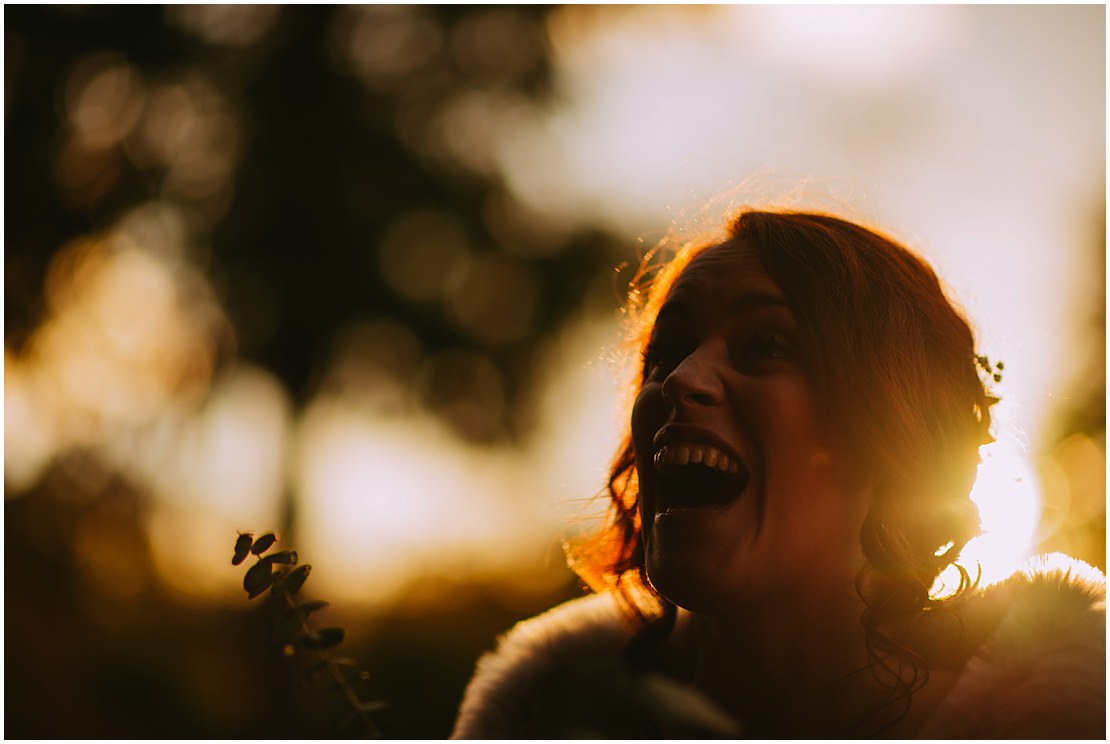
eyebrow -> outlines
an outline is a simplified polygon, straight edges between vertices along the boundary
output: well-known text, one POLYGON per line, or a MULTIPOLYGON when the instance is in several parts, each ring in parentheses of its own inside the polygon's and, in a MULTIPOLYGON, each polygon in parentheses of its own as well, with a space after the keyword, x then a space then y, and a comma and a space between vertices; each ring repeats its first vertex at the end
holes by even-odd
POLYGON ((740 313, 768 307, 780 307, 786 309, 791 309, 785 298, 777 294, 754 292, 742 295, 729 304, 728 311, 732 313, 740 313))
MULTIPOLYGON (((790 306, 786 299, 781 295, 768 292, 749 292, 736 298, 726 307, 726 312, 730 314, 740 314, 768 307, 775 307, 790 310, 790 306)), ((665 303, 658 313, 656 320, 675 315, 684 315, 690 312, 687 302, 681 299, 676 299, 665 303)))

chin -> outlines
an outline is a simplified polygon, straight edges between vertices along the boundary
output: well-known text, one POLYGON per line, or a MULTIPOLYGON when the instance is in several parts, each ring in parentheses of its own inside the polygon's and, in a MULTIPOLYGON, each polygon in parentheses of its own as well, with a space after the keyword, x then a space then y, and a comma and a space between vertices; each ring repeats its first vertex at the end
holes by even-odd
POLYGON ((723 609, 725 602, 720 569, 713 569, 708 561, 703 557, 692 556, 678 557, 672 553, 665 559, 649 553, 647 560, 647 573, 649 581, 656 592, 669 602, 688 611, 703 614, 712 614, 723 609))

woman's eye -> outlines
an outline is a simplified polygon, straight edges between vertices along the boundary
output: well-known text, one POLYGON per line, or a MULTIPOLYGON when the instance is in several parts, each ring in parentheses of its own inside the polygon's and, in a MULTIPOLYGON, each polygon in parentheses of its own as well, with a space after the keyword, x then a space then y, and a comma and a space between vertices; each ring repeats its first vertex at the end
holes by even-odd
POLYGON ((653 342, 643 351, 643 369, 645 378, 657 372, 667 373, 679 364, 684 355, 681 349, 671 344, 653 342))
POLYGON ((777 333, 762 333, 751 336, 742 344, 739 355, 739 361, 743 364, 757 363, 763 361, 788 360, 793 359, 793 351, 787 338, 777 333))

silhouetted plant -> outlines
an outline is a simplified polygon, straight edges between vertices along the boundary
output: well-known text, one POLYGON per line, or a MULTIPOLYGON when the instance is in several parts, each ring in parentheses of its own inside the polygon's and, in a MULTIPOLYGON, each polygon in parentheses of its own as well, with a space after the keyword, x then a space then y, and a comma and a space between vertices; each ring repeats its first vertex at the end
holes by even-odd
POLYGON ((297 551, 287 550, 266 554, 278 541, 274 533, 265 533, 255 540, 252 533, 240 533, 236 539, 232 564, 240 565, 252 554, 257 560, 247 571, 242 585, 251 600, 268 591, 287 606, 274 617, 273 634, 287 656, 292 656, 302 649, 315 655, 318 659, 303 674, 302 681, 309 683, 316 679, 330 677, 352 708, 352 714, 339 725, 344 726, 357 718, 362 721, 367 738, 380 738, 381 734, 371 717, 372 713, 385 707, 384 701, 363 701, 352 685, 350 675, 364 682, 370 676, 351 659, 333 655, 333 650, 344 640, 345 630, 340 627, 313 628, 308 621, 311 614, 328 606, 327 602, 320 600, 297 601, 295 597, 306 581, 311 571, 309 564, 298 565, 297 551))

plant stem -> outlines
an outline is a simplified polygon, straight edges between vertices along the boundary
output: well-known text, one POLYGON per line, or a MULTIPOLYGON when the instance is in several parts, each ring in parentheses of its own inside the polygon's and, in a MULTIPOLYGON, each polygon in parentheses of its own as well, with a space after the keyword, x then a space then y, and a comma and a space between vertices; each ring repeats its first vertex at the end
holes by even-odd
MULTIPOLYGON (((361 720, 366 729, 368 738, 381 738, 381 733, 374 724, 368 713, 364 708, 364 703, 349 684, 338 666, 332 659, 327 649, 314 649, 318 656, 324 663, 329 672, 349 703, 361 720)), ((296 603, 292 595, 285 592, 281 592, 290 608, 296 608, 296 603)), ((306 634, 311 633, 312 629, 308 622, 307 615, 301 620, 301 626, 306 634)))

